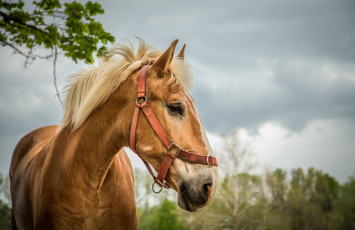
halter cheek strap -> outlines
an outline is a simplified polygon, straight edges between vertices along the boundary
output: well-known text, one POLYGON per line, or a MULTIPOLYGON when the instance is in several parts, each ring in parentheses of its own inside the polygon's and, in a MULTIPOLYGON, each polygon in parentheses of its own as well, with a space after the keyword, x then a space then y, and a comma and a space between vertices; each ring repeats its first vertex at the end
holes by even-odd
POLYGON ((170 186, 165 182, 165 178, 169 168, 173 161, 177 157, 188 162, 218 167, 217 161, 215 157, 209 155, 207 156, 197 154, 189 152, 183 150, 169 138, 165 131, 161 125, 149 104, 146 95, 146 80, 147 72, 150 67, 151 66, 147 65, 143 67, 139 76, 137 92, 137 96, 136 105, 133 116, 132 121, 130 135, 130 148, 140 157, 150 173, 154 180, 152 187, 153 192, 158 193, 164 188, 170 188, 170 186), (167 152, 162 162, 157 176, 155 176, 150 166, 138 153, 136 149, 136 134, 139 116, 141 109, 153 129, 155 133, 166 148, 167 152), (159 190, 155 190, 153 186, 157 185, 161 188, 159 190))

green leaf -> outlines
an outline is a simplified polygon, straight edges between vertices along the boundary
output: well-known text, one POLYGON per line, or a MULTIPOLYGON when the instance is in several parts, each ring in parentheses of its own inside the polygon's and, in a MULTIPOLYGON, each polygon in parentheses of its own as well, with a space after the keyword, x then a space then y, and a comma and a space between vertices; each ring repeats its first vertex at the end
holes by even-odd
POLYGON ((66 2, 62 5, 59 0, 37 0, 33 2, 34 8, 32 12, 23 9, 24 1, 10 2, 0 1, 0 10, 5 13, 0 20, 0 39, 2 45, 6 45, 5 41, 10 42, 14 46, 20 47, 25 44, 27 48, 43 47, 51 50, 56 44, 57 48, 65 53, 63 54, 76 62, 82 60, 89 62, 93 62, 93 52, 101 53, 102 49, 97 48, 98 44, 106 44, 115 40, 111 34, 105 31, 101 23, 95 20, 94 16, 105 12, 99 3, 95 2, 89 1, 84 4, 76 1, 66 2))

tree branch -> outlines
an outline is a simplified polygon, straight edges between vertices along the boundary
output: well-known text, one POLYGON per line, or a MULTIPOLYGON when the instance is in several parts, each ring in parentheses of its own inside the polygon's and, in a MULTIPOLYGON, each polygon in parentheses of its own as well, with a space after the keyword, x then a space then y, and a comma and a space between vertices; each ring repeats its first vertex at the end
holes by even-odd
POLYGON ((30 55, 25 53, 18 48, 14 45, 13 44, 6 41, 0 41, 1 42, 3 46, 8 46, 12 48, 15 52, 16 53, 18 53, 26 58, 28 58, 34 60, 37 58, 44 59, 48 59, 52 57, 53 55, 54 54, 50 54, 46 56, 39 55, 35 54, 36 55, 30 55))
POLYGON ((58 99, 62 106, 64 106, 64 105, 61 99, 58 88, 57 83, 56 73, 56 69, 57 53, 57 46, 55 46, 54 49, 54 54, 53 69, 54 84, 56 92, 56 95, 58 99))
POLYGON ((33 56, 33 45, 36 39, 36 37, 32 40, 31 45, 25 60, 25 67, 27 67, 27 65, 32 63, 35 59, 36 58, 31 58, 29 57, 33 56), (30 58, 31 60, 31 61, 29 60, 30 58))
POLYGON ((11 47, 15 52, 20 54, 27 58, 27 57, 30 58, 31 59, 35 59, 35 57, 30 56, 28 57, 28 55, 27 54, 23 52, 14 45, 6 41, 1 41, 1 42, 3 46, 6 45, 11 47))
POLYGON ((23 22, 19 20, 15 17, 9 15, 2 11, 0 11, 0 16, 1 16, 5 19, 3 20, 9 24, 9 25, 17 27, 17 26, 12 23, 9 22, 12 21, 19 24, 34 30, 38 31, 47 35, 49 34, 47 32, 40 29, 33 25, 30 25, 23 22))

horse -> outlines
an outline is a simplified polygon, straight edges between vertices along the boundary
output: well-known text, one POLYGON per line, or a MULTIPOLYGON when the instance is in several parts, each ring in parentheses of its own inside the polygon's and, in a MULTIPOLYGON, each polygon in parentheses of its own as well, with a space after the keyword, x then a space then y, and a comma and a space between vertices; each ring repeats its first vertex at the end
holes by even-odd
POLYGON ((12 206, 12 229, 137 229, 137 218, 134 193, 134 182, 131 162, 122 147, 129 146, 142 158, 153 176, 153 191, 158 192, 163 188, 171 188, 177 192, 179 207, 187 211, 194 212, 208 204, 214 196, 218 181, 217 162, 213 154, 193 100, 188 92, 192 76, 188 63, 184 60, 185 44, 177 56, 173 56, 178 40, 173 41, 168 49, 163 52, 152 47, 139 37, 139 47, 136 52, 131 42, 116 45, 108 51, 96 67, 92 66, 74 75, 71 82, 65 89, 66 96, 62 121, 60 125, 42 127, 27 134, 18 143, 14 150, 10 167, 12 206), (149 164, 158 172, 158 176, 154 176, 149 164))

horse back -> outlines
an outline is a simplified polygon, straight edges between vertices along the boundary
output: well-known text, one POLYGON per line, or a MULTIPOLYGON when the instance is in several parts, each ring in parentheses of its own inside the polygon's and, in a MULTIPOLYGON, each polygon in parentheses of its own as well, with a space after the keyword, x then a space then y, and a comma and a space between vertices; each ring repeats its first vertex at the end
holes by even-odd
MULTIPOLYGON (((12 179, 15 172, 19 165, 26 156, 28 154, 32 151, 29 151, 35 147, 38 149, 40 149, 49 142, 49 140, 53 137, 57 130, 58 126, 46 126, 35 130, 31 132, 26 135, 19 141, 14 150, 12 157, 10 168, 10 179, 12 179)), ((33 157, 38 154, 39 151, 37 151, 33 153, 33 157)))
POLYGON ((12 196, 12 217, 12 229, 24 229, 22 228, 31 229, 34 227, 33 221, 33 211, 31 199, 31 190, 29 181, 30 177, 30 166, 40 151, 45 147, 55 134, 57 130, 57 126, 46 126, 33 131, 24 136, 18 143, 14 150, 11 162, 10 169, 11 192, 12 196))

